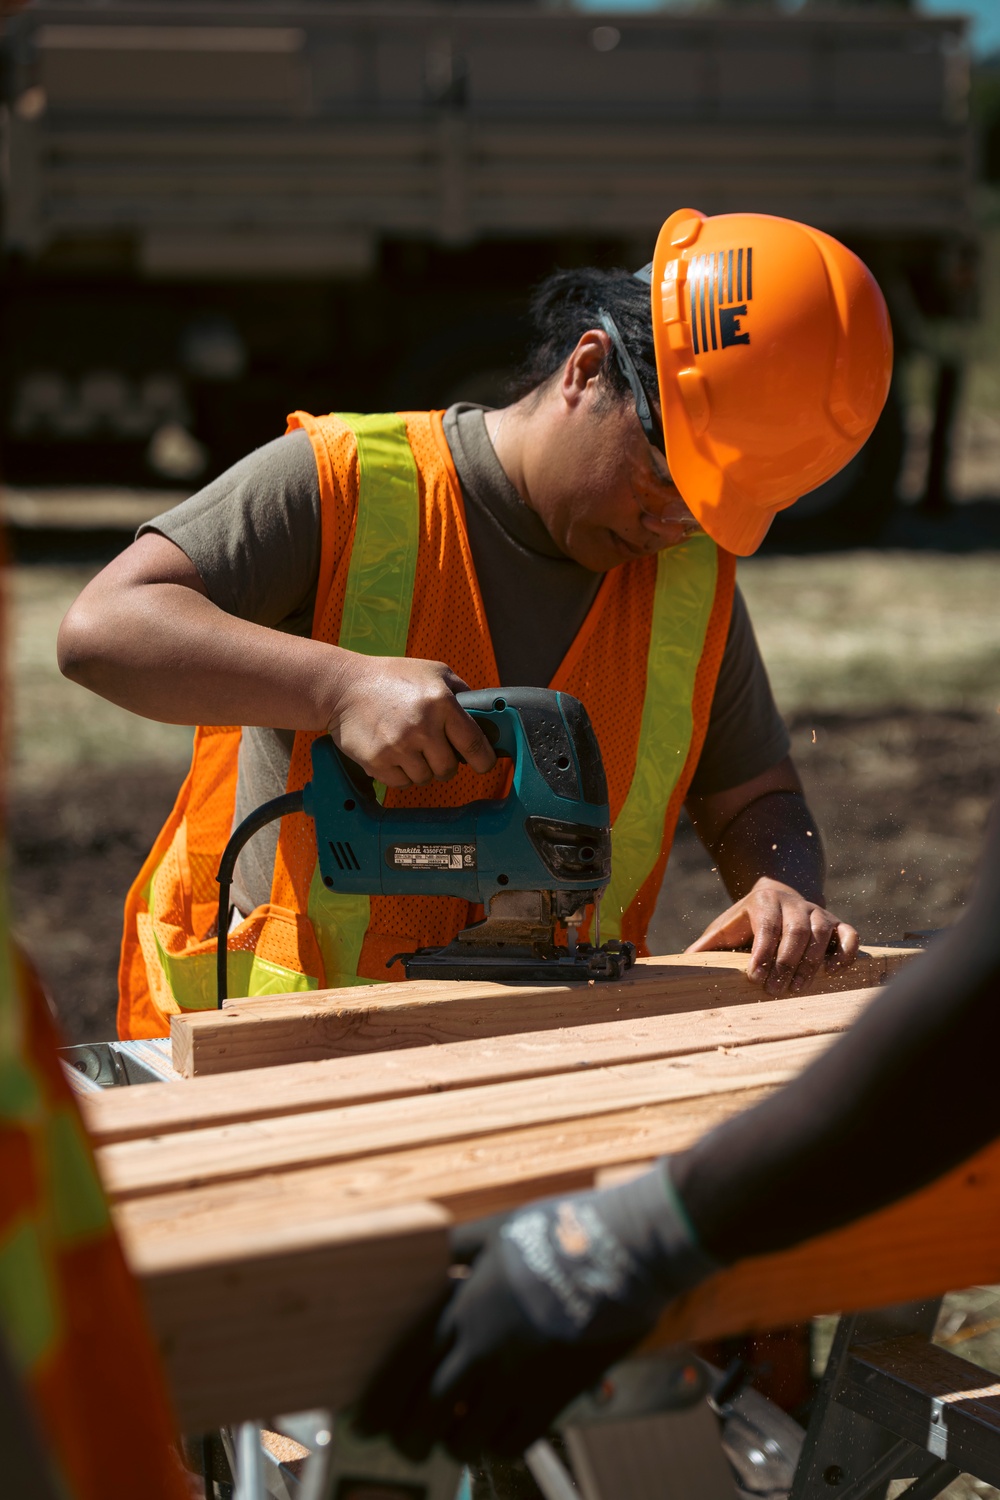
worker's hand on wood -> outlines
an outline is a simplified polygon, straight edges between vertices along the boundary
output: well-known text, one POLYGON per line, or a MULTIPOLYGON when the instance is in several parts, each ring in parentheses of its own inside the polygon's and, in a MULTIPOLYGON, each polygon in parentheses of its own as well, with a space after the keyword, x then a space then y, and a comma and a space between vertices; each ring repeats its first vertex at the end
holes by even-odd
POLYGON ((840 920, 818 902, 806 899, 790 886, 765 876, 757 880, 751 890, 708 926, 699 939, 685 951, 692 953, 751 947, 746 976, 774 997, 807 990, 821 967, 830 970, 852 964, 859 949, 859 934, 850 924, 840 920))
POLYGON ((445 663, 416 659, 366 656, 343 652, 337 669, 336 702, 327 727, 340 749, 376 780, 395 788, 424 785, 435 779, 447 779, 455 775, 462 758, 478 773, 490 771, 496 759, 492 746, 473 719, 460 707, 454 695, 468 687, 445 663))
POLYGON ((667 1302, 717 1268, 697 1247, 664 1163, 621 1187, 545 1200, 456 1232, 454 1253, 470 1269, 444 1304, 438 1303, 385 1363, 364 1395, 356 1421, 363 1434, 387 1433, 406 1457, 422 1458, 440 1441, 461 1461, 474 1461, 482 1452, 515 1457, 546 1431, 560 1411, 651 1331, 667 1302))

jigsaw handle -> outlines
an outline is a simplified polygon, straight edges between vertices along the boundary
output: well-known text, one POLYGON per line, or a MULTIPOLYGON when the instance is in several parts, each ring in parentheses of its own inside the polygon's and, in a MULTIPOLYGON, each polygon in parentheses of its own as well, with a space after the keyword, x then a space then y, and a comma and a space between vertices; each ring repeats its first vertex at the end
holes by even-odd
POLYGON ((515 760, 515 774, 520 753, 526 748, 542 778, 557 795, 596 805, 607 803, 608 794, 605 773, 597 739, 585 707, 579 700, 564 692, 532 687, 462 691, 456 695, 458 703, 479 724, 498 756, 508 756, 515 760))
MULTIPOLYGON (((528 752, 540 776, 557 796, 600 806, 607 802, 607 784, 597 740, 583 703, 566 693, 531 687, 470 690, 457 693, 457 701, 483 731, 498 757, 512 758, 516 776, 523 753, 528 752)), ((346 801, 352 798, 372 806, 376 804, 373 781, 340 751, 328 735, 313 746, 314 771, 346 801)), ((311 792, 307 788, 306 811, 311 811, 311 792)))

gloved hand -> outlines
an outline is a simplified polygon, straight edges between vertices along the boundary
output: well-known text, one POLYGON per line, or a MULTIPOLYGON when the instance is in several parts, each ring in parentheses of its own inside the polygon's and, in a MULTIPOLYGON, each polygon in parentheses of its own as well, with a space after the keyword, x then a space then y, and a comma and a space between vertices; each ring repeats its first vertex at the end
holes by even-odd
POLYGON ((482 1453, 517 1456, 545 1431, 563 1408, 651 1331, 666 1303, 719 1267, 699 1247, 669 1178, 669 1160, 621 1187, 542 1200, 514 1213, 457 1229, 453 1242, 455 1257, 472 1268, 443 1302, 440 1298, 372 1379, 355 1417, 358 1431, 370 1435, 386 1432, 405 1456, 421 1460, 439 1440, 461 1461, 473 1461, 482 1453))

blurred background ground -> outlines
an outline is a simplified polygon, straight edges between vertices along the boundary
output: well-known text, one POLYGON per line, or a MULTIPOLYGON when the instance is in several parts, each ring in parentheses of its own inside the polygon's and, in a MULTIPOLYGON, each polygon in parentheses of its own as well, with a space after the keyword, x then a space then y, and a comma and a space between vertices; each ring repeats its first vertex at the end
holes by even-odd
MULTIPOLYGON (((751 560, 740 567, 740 575, 778 699, 792 730, 793 752, 825 840, 830 870, 828 897, 831 907, 854 923, 868 942, 891 940, 912 929, 936 928, 954 920, 962 906, 998 777, 1000 617, 996 609, 997 554, 948 555, 887 551, 751 560)), ((682 827, 653 928, 654 948, 673 952, 696 937, 721 899, 716 877, 689 827, 682 827)))

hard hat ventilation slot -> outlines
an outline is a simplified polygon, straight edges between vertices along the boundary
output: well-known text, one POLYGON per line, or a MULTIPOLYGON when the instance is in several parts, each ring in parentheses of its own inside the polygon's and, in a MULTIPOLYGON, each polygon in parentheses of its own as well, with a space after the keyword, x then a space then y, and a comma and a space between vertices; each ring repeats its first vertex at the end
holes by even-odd
POLYGON ((692 367, 678 371, 677 381, 692 430, 697 435, 703 433, 708 426, 710 411, 706 382, 700 370, 692 367))

